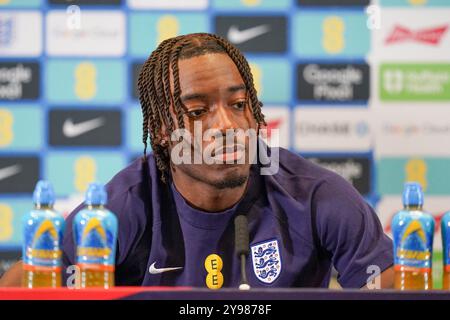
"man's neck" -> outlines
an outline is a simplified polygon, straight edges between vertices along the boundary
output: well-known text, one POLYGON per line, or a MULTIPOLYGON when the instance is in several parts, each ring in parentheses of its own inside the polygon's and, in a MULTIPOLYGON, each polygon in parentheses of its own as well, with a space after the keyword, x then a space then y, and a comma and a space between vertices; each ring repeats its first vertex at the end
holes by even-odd
POLYGON ((201 181, 196 180, 184 174, 172 174, 174 184, 177 190, 191 206, 200 210, 210 212, 219 212, 230 208, 238 202, 245 193, 248 182, 248 180, 241 186, 233 188, 219 189, 212 186, 201 181))

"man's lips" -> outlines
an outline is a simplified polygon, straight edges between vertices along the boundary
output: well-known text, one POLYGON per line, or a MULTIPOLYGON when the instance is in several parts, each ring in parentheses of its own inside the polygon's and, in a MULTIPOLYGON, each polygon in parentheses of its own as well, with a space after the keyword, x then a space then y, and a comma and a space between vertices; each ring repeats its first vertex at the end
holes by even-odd
POLYGON ((245 154, 245 146, 241 144, 235 144, 237 145, 230 146, 220 147, 212 152, 212 156, 215 160, 222 161, 237 161, 241 159, 245 154))

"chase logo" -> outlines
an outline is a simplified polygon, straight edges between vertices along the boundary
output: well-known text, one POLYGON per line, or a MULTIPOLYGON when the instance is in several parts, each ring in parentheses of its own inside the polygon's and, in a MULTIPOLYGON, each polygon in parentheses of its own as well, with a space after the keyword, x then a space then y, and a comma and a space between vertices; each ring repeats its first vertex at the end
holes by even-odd
POLYGON ((10 194, 17 193, 33 193, 35 185, 41 176, 40 171, 40 158, 34 156, 10 157, 0 156, 0 193, 10 194))
POLYGON ((215 33, 227 39, 243 52, 250 52, 254 53, 265 52, 271 52, 282 53, 286 51, 287 47, 287 42, 286 17, 284 16, 223 16, 217 16, 215 19, 215 33))
POLYGON ((40 12, 36 11, 0 11, 0 57, 10 57, 25 56, 23 57, 39 56, 42 51, 42 16, 40 12))
POLYGON ((299 152, 347 152, 351 151, 358 152, 366 152, 370 150, 372 145, 368 110, 361 108, 337 108, 299 107, 295 109, 295 146, 299 152))
POLYGON ((259 11, 269 11, 287 9, 291 6, 291 0, 279 0, 275 1, 271 0, 211 0, 212 2, 211 4, 213 8, 224 10, 228 9, 229 10, 234 10, 259 11))
POLYGON ((166 39, 182 34, 201 32, 208 32, 208 18, 206 14, 200 13, 186 13, 168 14, 146 13, 137 12, 129 14, 129 30, 130 54, 135 57, 147 58, 152 51, 156 48, 159 43, 166 39))
POLYGON ((307 12, 300 12, 294 15, 293 20, 293 37, 291 41, 294 51, 298 57, 305 58, 323 58, 344 57, 349 58, 364 57, 370 50, 371 35, 366 23, 367 18, 363 10, 359 11, 340 11, 339 14, 308 10, 307 12))
POLYGON ((92 61, 88 60, 55 60, 47 61, 47 77, 46 96, 50 103, 80 103, 93 104, 97 105, 122 103, 126 95, 126 87, 123 82, 126 77, 126 67, 123 61, 105 59, 92 61))
POLYGON ((43 132, 42 113, 40 109, 37 105, 23 105, 19 106, 11 105, 3 105, 7 108, 0 107, 0 151, 28 151, 32 150, 39 151, 43 143, 43 132))
POLYGON ((53 183, 57 196, 66 196, 75 193, 84 193, 91 182, 98 181, 107 182, 126 165, 126 157, 120 152, 88 152, 84 153, 78 152, 51 152, 47 157, 45 165, 48 179, 53 183))
POLYGON ((36 62, 0 62, 0 100, 16 100, 35 99, 39 98, 40 84, 40 65, 36 62))
POLYGON ((280 252, 277 240, 271 240, 260 243, 251 246, 252 261, 254 274, 260 281, 266 284, 271 284, 278 278, 281 273, 282 269, 282 264, 281 259, 280 252))
POLYGON ((122 133, 121 111, 117 110, 88 110, 66 109, 64 110, 51 110, 49 116, 50 131, 49 144, 53 146, 119 146, 122 142, 121 131, 122 133))
POLYGON ((268 104, 287 103, 290 101, 291 93, 291 87, 290 83, 291 75, 291 68, 289 62, 283 59, 256 58, 248 60, 251 70, 255 87, 260 100, 268 104))

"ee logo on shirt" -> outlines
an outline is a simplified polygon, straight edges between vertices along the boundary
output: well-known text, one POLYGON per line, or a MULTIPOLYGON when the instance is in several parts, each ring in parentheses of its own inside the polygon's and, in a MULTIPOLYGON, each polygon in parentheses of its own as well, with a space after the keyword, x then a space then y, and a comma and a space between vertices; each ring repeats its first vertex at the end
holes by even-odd
POLYGON ((220 289, 223 285, 224 280, 223 275, 221 271, 223 267, 223 262, 220 256, 219 256, 215 254, 210 254, 205 260, 205 268, 208 273, 206 279, 206 284, 209 289, 220 289))

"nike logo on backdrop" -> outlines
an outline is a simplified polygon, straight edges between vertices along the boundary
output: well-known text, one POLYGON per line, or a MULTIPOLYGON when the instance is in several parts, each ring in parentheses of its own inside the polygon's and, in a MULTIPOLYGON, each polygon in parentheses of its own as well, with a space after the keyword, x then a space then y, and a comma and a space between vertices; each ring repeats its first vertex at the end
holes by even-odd
POLYGON ((232 25, 229 29, 227 35, 227 37, 232 43, 239 44, 243 43, 264 34, 270 31, 270 26, 268 25, 261 25, 247 29, 243 30, 239 30, 237 26, 232 25))
POLYGON ((104 121, 105 122, 103 118, 99 117, 100 118, 97 118, 82 122, 75 124, 73 123, 72 119, 68 119, 64 121, 63 128, 63 133, 66 137, 71 138, 73 138, 79 136, 95 129, 104 125, 104 121))
POLYGON ((150 266, 149 270, 150 274, 159 274, 170 271, 178 270, 184 268, 182 267, 176 267, 160 268, 156 268, 155 266, 156 262, 155 262, 150 266))
POLYGON ((15 175, 21 172, 21 166, 19 165, 14 165, 0 169, 0 181, 15 175))

